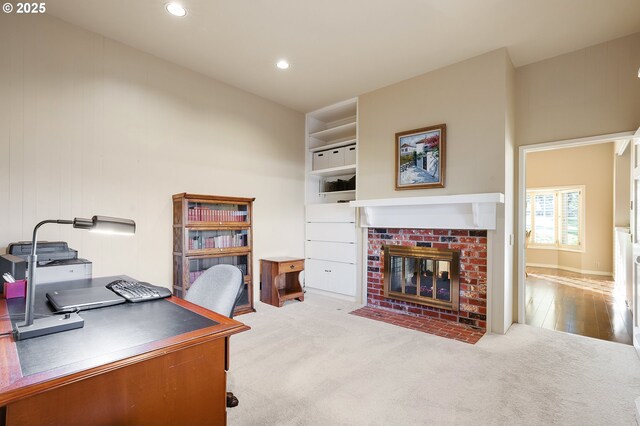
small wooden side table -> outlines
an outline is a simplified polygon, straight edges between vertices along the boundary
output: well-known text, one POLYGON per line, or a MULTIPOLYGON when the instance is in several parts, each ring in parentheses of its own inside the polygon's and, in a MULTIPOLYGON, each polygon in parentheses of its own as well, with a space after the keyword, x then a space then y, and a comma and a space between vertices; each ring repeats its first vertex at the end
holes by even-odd
POLYGON ((260 300, 264 303, 270 304, 277 307, 282 307, 285 301, 295 299, 300 301, 304 301, 304 293, 298 279, 299 274, 304 268, 304 259, 300 259, 291 257, 275 257, 260 259, 261 295, 260 300))

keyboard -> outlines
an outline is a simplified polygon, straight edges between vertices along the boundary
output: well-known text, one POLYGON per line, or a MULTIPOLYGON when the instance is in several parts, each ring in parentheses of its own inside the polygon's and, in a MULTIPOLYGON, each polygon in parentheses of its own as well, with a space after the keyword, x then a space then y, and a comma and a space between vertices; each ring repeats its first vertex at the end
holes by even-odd
POLYGON ((129 302, 139 302, 159 299, 168 297, 172 295, 171 290, 163 287, 154 286, 150 284, 131 280, 118 279, 107 284, 106 287, 107 288, 124 298, 129 302))

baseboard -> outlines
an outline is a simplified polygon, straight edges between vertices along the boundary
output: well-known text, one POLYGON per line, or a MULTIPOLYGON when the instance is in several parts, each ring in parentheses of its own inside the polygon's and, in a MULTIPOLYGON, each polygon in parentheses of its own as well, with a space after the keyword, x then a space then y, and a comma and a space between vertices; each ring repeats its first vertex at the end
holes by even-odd
POLYGON ((331 297, 342 300, 352 302, 356 302, 356 300, 355 296, 350 296, 332 292, 324 290, 313 288, 306 286, 305 288, 306 292, 331 297))
POLYGON ((613 276, 613 272, 609 272, 588 270, 581 269, 563 266, 557 265, 546 264, 534 263, 526 263, 526 267, 536 267, 545 268, 558 269, 578 273, 591 275, 606 276, 613 276))

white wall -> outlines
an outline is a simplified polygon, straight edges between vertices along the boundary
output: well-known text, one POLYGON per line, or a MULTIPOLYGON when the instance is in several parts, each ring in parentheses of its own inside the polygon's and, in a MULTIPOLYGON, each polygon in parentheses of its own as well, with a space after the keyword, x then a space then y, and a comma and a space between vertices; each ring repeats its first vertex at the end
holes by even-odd
POLYGON ((40 239, 64 240, 93 262, 95 276, 123 273, 169 287, 172 280, 172 194, 183 192, 249 197, 256 197, 254 225, 254 291, 258 296, 258 258, 273 255, 303 256, 304 156, 304 118, 301 114, 98 35, 47 16, 1 15, 0 25, 0 195, 4 201, 0 214, 0 247, 14 241, 30 239, 33 226, 42 219, 84 217, 96 214, 133 218, 138 225, 137 235, 131 238, 106 237, 75 230, 68 226, 48 225, 42 228, 40 239))
POLYGON ((619 227, 630 227, 630 217, 631 185, 630 181, 631 171, 631 161, 630 157, 631 147, 630 143, 621 155, 614 155, 614 172, 615 176, 614 181, 614 226, 619 227))

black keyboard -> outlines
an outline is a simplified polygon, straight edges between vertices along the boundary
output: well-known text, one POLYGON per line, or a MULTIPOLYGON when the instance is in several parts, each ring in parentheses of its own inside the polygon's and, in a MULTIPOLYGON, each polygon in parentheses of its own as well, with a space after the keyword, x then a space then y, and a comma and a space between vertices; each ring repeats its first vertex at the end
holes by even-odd
POLYGON ((171 296, 172 294, 170 290, 164 287, 160 287, 145 283, 129 280, 118 279, 106 285, 106 287, 127 300, 129 302, 139 302, 165 298, 171 296))

